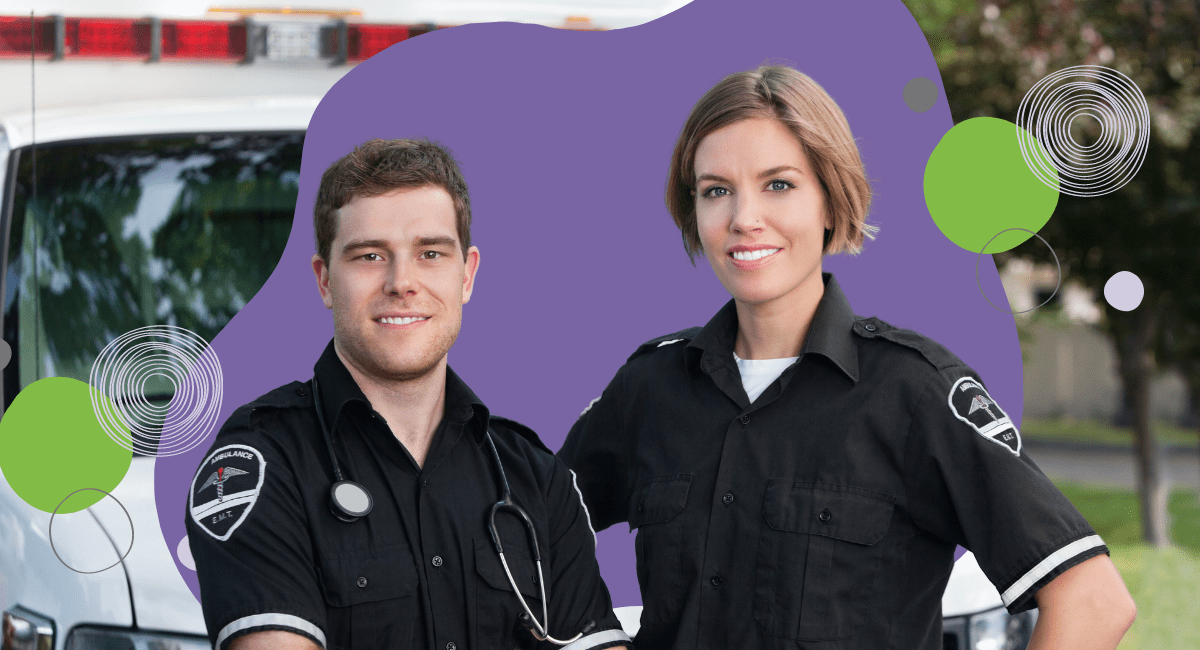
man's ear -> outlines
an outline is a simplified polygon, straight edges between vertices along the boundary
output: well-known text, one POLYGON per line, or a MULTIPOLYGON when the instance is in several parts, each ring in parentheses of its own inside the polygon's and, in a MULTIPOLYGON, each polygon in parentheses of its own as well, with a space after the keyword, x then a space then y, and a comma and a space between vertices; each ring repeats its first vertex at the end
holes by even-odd
POLYGON ((332 309, 333 305, 333 298, 329 288, 329 268, 324 259, 318 254, 314 254, 311 260, 312 269, 316 278, 318 289, 321 295, 323 303, 327 309, 332 309))
POLYGON ((469 300, 473 291, 474 280, 479 266, 480 258, 480 253, 477 247, 471 246, 468 250, 466 255, 462 297, 462 304, 466 304, 469 300))

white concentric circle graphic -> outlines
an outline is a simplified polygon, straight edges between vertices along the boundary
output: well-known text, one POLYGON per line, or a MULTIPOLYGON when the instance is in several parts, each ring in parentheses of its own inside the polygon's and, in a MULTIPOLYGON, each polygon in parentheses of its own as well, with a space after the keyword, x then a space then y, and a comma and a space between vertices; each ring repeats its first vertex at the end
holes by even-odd
POLYGON ((223 378, 219 360, 207 341, 189 330, 171 325, 154 325, 133 330, 112 341, 100 353, 93 364, 89 378, 92 406, 101 426, 112 439, 126 449, 148 456, 171 456, 185 453, 204 441, 216 421, 223 393, 223 378), (169 404, 153 403, 147 388, 148 383, 172 386, 169 404))
POLYGON ((1108 194, 1120 188, 1136 175, 1143 163, 1148 149, 1150 125, 1148 107, 1144 94, 1130 78, 1116 70, 1102 66, 1082 65, 1062 69, 1044 77, 1027 92, 1019 106, 1016 121, 1016 130, 1022 156, 1032 172, 1045 184, 1071 196, 1088 197, 1108 194), (1072 135, 1073 125, 1079 120, 1099 122, 1099 136, 1091 144, 1077 142, 1072 135))

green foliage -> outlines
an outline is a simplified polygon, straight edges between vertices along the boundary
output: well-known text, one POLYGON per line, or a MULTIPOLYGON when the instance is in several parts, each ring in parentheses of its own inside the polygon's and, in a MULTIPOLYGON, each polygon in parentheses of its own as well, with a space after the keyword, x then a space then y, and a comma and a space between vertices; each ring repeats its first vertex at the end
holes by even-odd
MULTIPOLYGON (((1048 441, 1082 443, 1130 447, 1133 442, 1133 434, 1129 428, 1119 428, 1103 422, 1093 420, 1039 419, 1026 418, 1021 427, 1021 435, 1028 441, 1048 441)), ((1193 447, 1197 446, 1197 432, 1193 429, 1181 428, 1170 423, 1161 421, 1154 424, 1156 433, 1163 444, 1193 447)))
POLYGON ((1136 620, 1119 645, 1118 649, 1141 650, 1194 650, 1200 646, 1200 555, 1178 548, 1154 549, 1140 545, 1110 547, 1112 559, 1122 576, 1138 609, 1136 620))
MULTIPOLYGON (((1137 545, 1141 540, 1140 531, 1140 511, 1137 497, 1131 490, 1065 482, 1059 482, 1057 486, 1079 510, 1107 544, 1121 546, 1137 545)), ((1179 489, 1172 492, 1168 505, 1171 521, 1171 536, 1178 546, 1191 552, 1200 560, 1200 499, 1196 491, 1179 489)))

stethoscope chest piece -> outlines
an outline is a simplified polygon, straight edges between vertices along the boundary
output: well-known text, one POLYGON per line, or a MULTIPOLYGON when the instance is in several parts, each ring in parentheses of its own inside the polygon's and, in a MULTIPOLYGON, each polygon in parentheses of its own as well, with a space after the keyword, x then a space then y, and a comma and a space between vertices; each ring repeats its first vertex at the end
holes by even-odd
POLYGON ((330 509, 337 518, 346 522, 352 522, 368 514, 373 506, 373 501, 369 493, 361 484, 348 480, 343 480, 335 483, 331 489, 330 509))

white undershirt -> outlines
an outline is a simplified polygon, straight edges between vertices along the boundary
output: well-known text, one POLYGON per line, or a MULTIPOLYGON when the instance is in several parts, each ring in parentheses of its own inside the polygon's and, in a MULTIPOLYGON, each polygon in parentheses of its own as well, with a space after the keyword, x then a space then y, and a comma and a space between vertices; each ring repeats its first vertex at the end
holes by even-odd
POLYGON ((769 385, 779 377, 783 371, 796 362, 800 357, 793 357, 777 359, 749 360, 740 358, 734 353, 734 358, 739 370, 744 389, 752 404, 769 385))

